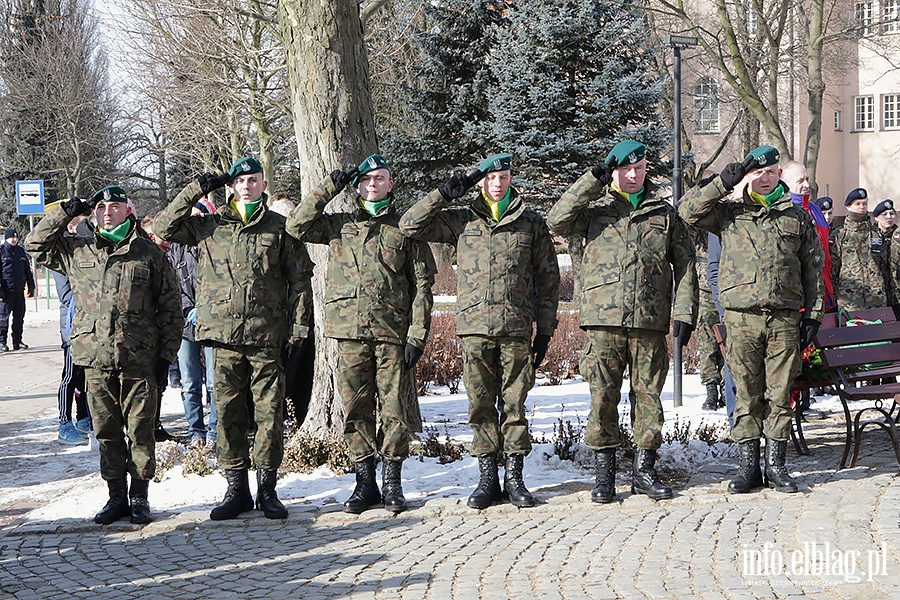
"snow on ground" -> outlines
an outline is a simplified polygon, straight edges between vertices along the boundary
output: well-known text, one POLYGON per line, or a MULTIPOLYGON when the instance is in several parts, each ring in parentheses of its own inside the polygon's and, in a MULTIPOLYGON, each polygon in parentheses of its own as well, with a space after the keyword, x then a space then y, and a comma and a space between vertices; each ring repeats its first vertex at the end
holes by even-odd
MULTIPOLYGON (((65 448, 55 444, 55 421, 49 417, 37 427, 45 436, 52 431, 53 439, 46 442, 61 460, 48 461, 39 484, 14 488, 0 488, 0 505, 25 499, 51 499, 28 515, 28 519, 90 518, 107 500, 107 489, 96 470, 99 462, 98 450, 87 446, 65 448), (94 467, 88 476, 72 477, 72 464, 78 464, 85 473, 85 461, 94 467)), ((436 458, 412 457, 403 464, 404 491, 408 499, 415 501, 446 497, 466 498, 478 481, 477 460, 468 456, 461 460, 442 466, 436 458)), ((528 396, 527 409, 533 434, 551 439, 554 424, 560 420, 586 424, 590 398, 588 385, 579 378, 556 386, 538 384, 528 396)), ((183 474, 181 463, 166 471, 161 482, 152 484, 150 490, 151 507, 158 511, 208 510, 220 501, 226 488, 225 480, 218 472, 205 476, 183 474)), ((561 460, 553 454, 553 444, 538 444, 525 461, 525 481, 530 489, 547 494, 571 493, 575 489, 589 489, 592 484, 590 465, 591 453, 582 446, 576 462, 561 460)), ((278 480, 278 493, 288 507, 306 505, 319 507, 342 502, 350 495, 355 483, 354 474, 335 476, 326 466, 310 474, 289 473, 278 480)), ((435 427, 442 442, 448 434, 455 442, 471 441, 471 434, 466 422, 467 400, 462 388, 458 394, 449 394, 446 389, 437 389, 420 398, 421 411, 426 427, 435 427)), ((667 429, 678 423, 689 422, 694 430, 700 423, 728 425, 724 409, 711 413, 699 410, 706 393, 698 375, 683 376, 683 407, 675 408, 673 400, 673 378, 670 370, 662 395, 667 429)), ((700 464, 713 461, 735 464, 737 452, 733 445, 721 443, 710 446, 700 440, 687 443, 666 443, 660 451, 659 465, 662 469, 693 471, 700 464)), ((164 394, 162 411, 164 418, 176 432, 184 427, 180 390, 169 388, 164 394)), ((46 311, 28 312, 27 326, 54 320, 59 313, 46 311)), ((832 412, 841 410, 837 397, 819 398, 815 408, 832 412)), ((619 408, 621 421, 628 423, 627 379, 619 408)), ((181 450, 174 442, 157 445, 158 455, 181 450)))

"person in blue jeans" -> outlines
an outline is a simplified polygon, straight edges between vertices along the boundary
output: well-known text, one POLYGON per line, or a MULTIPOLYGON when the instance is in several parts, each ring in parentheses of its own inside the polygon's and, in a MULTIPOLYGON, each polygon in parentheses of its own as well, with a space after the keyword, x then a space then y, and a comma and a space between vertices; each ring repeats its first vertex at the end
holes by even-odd
MULTIPOLYGON (((707 279, 710 285, 712 296, 716 306, 721 321, 724 316, 724 308, 718 303, 718 275, 721 252, 720 238, 712 233, 708 233, 708 254, 707 279)), ((729 422, 733 427, 733 414, 736 402, 736 388, 732 377, 728 367, 728 360, 726 356, 723 374, 726 409, 729 422)))

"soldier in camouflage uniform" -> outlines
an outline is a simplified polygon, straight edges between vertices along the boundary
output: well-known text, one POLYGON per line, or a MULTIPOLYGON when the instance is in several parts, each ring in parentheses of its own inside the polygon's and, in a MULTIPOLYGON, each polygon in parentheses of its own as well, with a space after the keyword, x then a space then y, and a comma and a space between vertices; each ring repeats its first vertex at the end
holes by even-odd
POLYGON ((469 400, 469 423, 473 431, 472 454, 479 459, 480 483, 468 500, 468 506, 483 510, 502 497, 497 470, 497 456, 502 450, 507 456, 503 486, 513 505, 526 508, 536 503, 522 480, 523 458, 532 450, 524 404, 529 390, 534 386, 534 370, 542 362, 557 322, 559 270, 550 234, 542 217, 526 205, 511 183, 511 155, 499 153, 484 160, 476 171, 455 174, 439 189, 433 191, 406 212, 399 223, 402 233, 416 239, 455 244, 457 251, 457 332, 462 342, 465 385, 469 400), (479 183, 478 197, 450 208, 452 201, 463 198, 475 183, 479 183), (538 328, 532 344, 531 338, 535 322, 538 328))
POLYGON ((591 494, 594 502, 611 503, 615 496, 616 449, 620 443, 618 410, 624 373, 627 366, 632 382, 632 422, 635 446, 632 493, 642 493, 658 500, 672 497, 671 488, 660 483, 655 468, 656 452, 661 444, 664 419, 660 396, 669 365, 665 337, 673 314, 675 337, 686 345, 697 320, 698 288, 694 251, 686 228, 673 207, 658 195, 652 183, 646 179, 647 162, 644 144, 629 139, 616 145, 605 160, 583 175, 553 206, 547 218, 552 230, 565 237, 583 237, 586 243, 581 271, 582 287, 580 325, 588 333, 579 372, 590 384, 592 399, 584 443, 595 452, 596 484, 591 494))
POLYGON ((800 369, 800 351, 814 340, 823 312, 823 249, 813 222, 806 210, 792 202, 787 185, 780 181, 779 154, 772 146, 761 146, 748 154, 743 163, 730 163, 709 185, 689 191, 679 209, 687 222, 720 236, 722 252, 719 268, 719 303, 724 307, 727 336, 726 361, 736 384, 737 396, 731 437, 740 445, 740 471, 727 487, 731 493, 744 493, 765 484, 759 466, 760 439, 764 434, 767 439, 765 457, 767 485, 781 492, 796 492, 798 488, 785 467, 786 446, 791 424, 790 388, 800 369), (740 201, 720 202, 742 179, 747 184, 740 201))
POLYGON ((266 207, 266 182, 259 161, 244 157, 233 164, 228 174, 204 174, 189 184, 155 220, 155 234, 168 241, 198 247, 195 341, 214 347, 214 397, 217 415, 217 463, 224 470, 228 486, 223 502, 210 511, 212 520, 232 519, 254 507, 248 481, 250 463, 248 434, 252 420, 257 426, 253 448, 253 461, 257 470, 258 492, 256 506, 268 518, 283 519, 288 513, 275 492, 277 472, 283 457, 283 424, 284 380, 282 349, 287 341, 289 353, 298 351, 309 332, 312 264, 304 246, 285 233, 285 218, 266 207), (192 216, 192 209, 200 199, 228 183, 232 194, 225 205, 209 216, 192 216), (248 392, 252 400, 252 416, 248 408, 248 392))
POLYGON ((872 234, 868 208, 867 191, 861 188, 857 188, 849 193, 845 202, 848 213, 842 226, 832 231, 830 248, 832 261, 832 279, 838 308, 852 311, 885 306, 888 298, 886 292, 884 278, 872 251, 872 234))
POLYGON ((696 266, 699 294, 697 327, 696 332, 699 350, 701 382, 706 387, 707 397, 701 407, 702 410, 714 411, 725 406, 724 391, 719 392, 723 384, 723 373, 724 361, 712 328, 719 323, 719 315, 712 296, 712 289, 707 277, 708 259, 708 233, 689 226, 689 231, 693 242, 696 255, 696 266))
POLYGON ((356 467, 356 489, 344 505, 347 512, 358 514, 382 500, 375 478, 375 454, 383 456, 383 499, 385 508, 396 513, 408 508, 401 487, 401 464, 408 455, 411 434, 404 411, 404 401, 414 401, 415 362, 422 356, 431 318, 434 260, 427 243, 404 238, 398 227, 399 215, 394 208, 393 182, 390 168, 380 155, 374 153, 351 171, 336 170, 316 187, 298 205, 287 220, 287 232, 302 241, 330 245, 325 294, 325 335, 338 340, 337 388, 344 403, 344 436, 356 467), (349 182, 359 193, 356 211, 323 214, 325 207, 349 182), (381 421, 376 425, 376 411, 381 421))
POLYGON ((27 249, 39 263, 68 277, 73 290, 76 306, 70 336, 71 349, 74 363, 85 367, 89 403, 94 433, 99 443, 101 475, 108 485, 110 501, 94 518, 96 523, 108 524, 130 514, 133 523, 148 523, 152 519, 147 496, 149 480, 156 474, 154 424, 157 406, 156 372, 176 361, 183 320, 176 276, 163 251, 155 244, 137 234, 138 224, 128 213, 126 192, 119 187, 109 186, 99 191, 89 200, 71 199, 50 210, 27 239, 27 249), (90 213, 93 208, 99 227, 93 237, 70 237, 64 235, 72 218, 90 213), (131 474, 131 486, 128 490, 126 474, 131 474))
POLYGON ((887 305, 894 306, 898 301, 896 284, 896 276, 891 270, 891 255, 898 253, 892 242, 897 233, 897 227, 895 223, 896 213, 894 209, 892 200, 886 199, 878 204, 873 210, 872 215, 875 221, 870 236, 870 245, 873 257, 882 275, 887 305))

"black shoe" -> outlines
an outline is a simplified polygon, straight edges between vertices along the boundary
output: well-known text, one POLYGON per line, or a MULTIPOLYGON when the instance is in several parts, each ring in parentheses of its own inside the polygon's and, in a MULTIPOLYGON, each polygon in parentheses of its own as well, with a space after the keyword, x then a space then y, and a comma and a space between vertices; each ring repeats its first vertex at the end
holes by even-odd
POLYGON ((1 343, 3 344, 0 344, 0 352, 9 352, 9 348, 5 343, 1 343))
POLYGON ((596 484, 591 493, 591 501, 599 503, 610 503, 614 501, 615 493, 616 453, 616 448, 608 448, 595 451, 595 468, 596 484))
POLYGON ((672 498, 672 490, 669 486, 664 486, 659 480, 655 470, 656 450, 649 450, 638 448, 634 448, 633 473, 633 484, 631 490, 632 494, 644 494, 655 500, 668 499, 672 498))
POLYGON ((504 481, 504 490, 514 506, 521 508, 534 506, 536 502, 533 496, 525 486, 523 479, 524 455, 515 455, 507 457, 505 468, 504 481))
POLYGON ((22 342, 21 342, 17 344, 13 343, 13 350, 16 351, 22 349, 28 349, 29 347, 28 345, 22 342))
POLYGON ((719 397, 719 386, 714 382, 710 382, 706 384, 707 397, 701 407, 702 410, 709 411, 714 411, 718 409, 719 397))
POLYGON ((157 422, 155 426, 154 435, 155 441, 157 442, 172 441, 177 439, 165 430, 160 422, 157 422))
POLYGON ((210 520, 225 520, 234 519, 242 513, 253 510, 254 504, 249 487, 248 470, 225 470, 225 476, 228 486, 224 499, 220 504, 213 508, 210 514, 210 520))
POLYGON ((344 504, 344 511, 353 514, 360 514, 369 508, 382 502, 382 498, 376 482, 374 457, 369 457, 355 464, 356 478, 356 486, 354 491, 348 500, 344 504))
POLYGON ((94 517, 94 522, 101 524, 110 524, 130 514, 130 508, 127 493, 127 481, 125 477, 113 480, 107 480, 109 492, 109 499, 107 503, 94 517))
POLYGON ((767 439, 765 450, 765 467, 764 482, 767 487, 772 488, 779 492, 788 493, 794 493, 798 492, 798 487, 795 481, 791 478, 785 465, 787 441, 779 441, 767 439))
POLYGON ((277 470, 265 470, 258 468, 257 473, 258 490, 256 504, 256 510, 262 510, 266 518, 273 519, 286 519, 288 515, 286 508, 278 498, 275 490, 275 486, 277 481, 277 470))
POLYGON ((478 509, 485 509, 495 502, 500 501, 502 497, 497 469, 496 455, 478 457, 480 476, 479 484, 467 500, 467 507, 478 509))
POLYGON ((152 522, 152 517, 148 499, 148 492, 149 480, 140 480, 132 478, 130 491, 129 491, 131 522, 137 524, 145 524, 152 522))
POLYGON ((384 458, 382 462, 382 485, 383 501, 385 509, 395 513, 399 513, 407 510, 408 506, 402 490, 401 475, 402 461, 394 461, 384 458))
POLYGON ((762 475, 759 464, 760 452, 760 439, 744 441, 739 444, 740 458, 740 464, 738 474, 728 485, 728 492, 734 494, 740 494, 749 492, 755 489, 763 487, 763 482, 762 475))

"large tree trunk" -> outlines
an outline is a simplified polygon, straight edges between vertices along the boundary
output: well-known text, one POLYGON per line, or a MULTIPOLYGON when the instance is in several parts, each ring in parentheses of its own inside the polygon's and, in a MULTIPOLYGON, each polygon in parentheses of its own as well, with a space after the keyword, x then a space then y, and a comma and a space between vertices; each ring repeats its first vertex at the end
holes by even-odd
POLYGON ((816 181, 817 165, 821 143, 822 125, 823 99, 826 87, 822 72, 822 61, 824 37, 824 0, 813 0, 810 4, 808 14, 809 38, 807 50, 808 80, 808 126, 806 144, 803 161, 807 168, 808 172, 812 198, 816 198, 818 193, 818 185, 816 181))
MULTIPOLYGON (((377 148, 369 84, 368 63, 357 0, 279 0, 279 19, 286 56, 295 132, 298 146, 302 181, 301 188, 304 195, 326 175, 336 168, 356 164, 377 148)), ((324 309, 323 305, 325 272, 328 256, 327 247, 309 245, 310 255, 316 264, 313 285, 316 349, 315 377, 309 411, 302 430, 320 437, 338 437, 342 430, 343 411, 335 390, 334 371, 337 364, 337 346, 335 341, 323 338, 324 309)), ((331 211, 352 209, 354 199, 346 193, 336 197, 329 207, 331 211)))

